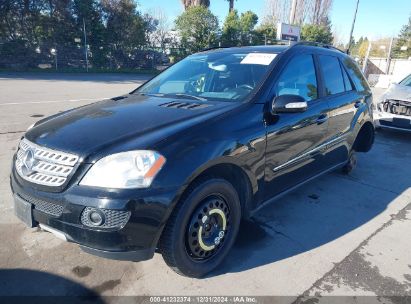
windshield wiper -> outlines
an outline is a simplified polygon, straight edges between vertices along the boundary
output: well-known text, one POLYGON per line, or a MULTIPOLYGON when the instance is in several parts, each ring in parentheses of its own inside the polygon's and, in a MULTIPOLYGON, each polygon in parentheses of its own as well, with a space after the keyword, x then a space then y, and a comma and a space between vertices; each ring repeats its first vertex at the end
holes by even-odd
POLYGON ((171 95, 179 97, 185 97, 194 99, 202 101, 207 101, 207 99, 205 98, 194 95, 183 93, 176 93, 174 94, 168 94, 166 95, 171 95))
POLYGON ((164 97, 164 94, 160 93, 139 93, 140 95, 147 96, 162 97, 164 97))

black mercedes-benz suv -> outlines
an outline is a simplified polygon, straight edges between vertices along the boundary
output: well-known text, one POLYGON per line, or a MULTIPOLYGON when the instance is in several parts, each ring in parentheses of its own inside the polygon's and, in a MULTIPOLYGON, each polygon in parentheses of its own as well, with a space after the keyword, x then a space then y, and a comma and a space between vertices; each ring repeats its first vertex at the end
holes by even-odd
POLYGON ((292 46, 264 46, 208 50, 188 57, 171 67, 129 94, 63 112, 39 121, 25 133, 14 156, 11 179, 16 215, 30 227, 38 226, 68 241, 77 243, 87 252, 107 258, 136 261, 151 259, 156 251, 161 253, 167 264, 180 274, 193 277, 203 276, 218 266, 230 250, 238 232, 241 218, 250 218, 259 207, 317 176, 338 168, 348 172, 355 166, 355 152, 368 152, 372 146, 374 138, 371 91, 356 63, 347 55, 329 46, 298 43, 292 46))

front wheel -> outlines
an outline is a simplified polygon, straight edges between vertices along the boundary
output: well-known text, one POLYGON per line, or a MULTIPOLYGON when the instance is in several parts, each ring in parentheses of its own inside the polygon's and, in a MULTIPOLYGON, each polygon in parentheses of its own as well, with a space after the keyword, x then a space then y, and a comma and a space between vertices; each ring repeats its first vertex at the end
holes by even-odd
POLYGON ((228 253, 234 242, 239 229, 241 214, 241 207, 237 192, 230 183, 222 179, 210 179, 192 186, 183 200, 179 202, 168 221, 160 239, 159 248, 167 265, 179 274, 191 277, 202 277, 217 267, 228 253))

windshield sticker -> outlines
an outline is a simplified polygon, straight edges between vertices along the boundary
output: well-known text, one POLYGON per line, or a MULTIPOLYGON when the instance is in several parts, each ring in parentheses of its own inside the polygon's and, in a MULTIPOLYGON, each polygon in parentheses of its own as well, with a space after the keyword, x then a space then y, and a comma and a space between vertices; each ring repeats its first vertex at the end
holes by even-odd
POLYGON ((251 64, 268 65, 272 62, 277 55, 278 54, 262 53, 249 53, 241 62, 241 64, 251 64))

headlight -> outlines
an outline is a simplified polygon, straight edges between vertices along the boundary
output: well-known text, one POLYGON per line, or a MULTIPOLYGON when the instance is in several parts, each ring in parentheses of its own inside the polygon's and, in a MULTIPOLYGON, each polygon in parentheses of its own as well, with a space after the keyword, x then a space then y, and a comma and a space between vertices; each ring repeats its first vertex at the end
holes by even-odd
POLYGON ((132 151, 115 154, 105 157, 96 162, 86 174, 84 178, 81 180, 80 185, 93 186, 97 187, 129 189, 130 188, 146 188, 150 186, 156 174, 160 171, 166 160, 164 157, 155 151, 140 150, 138 151, 132 151))

